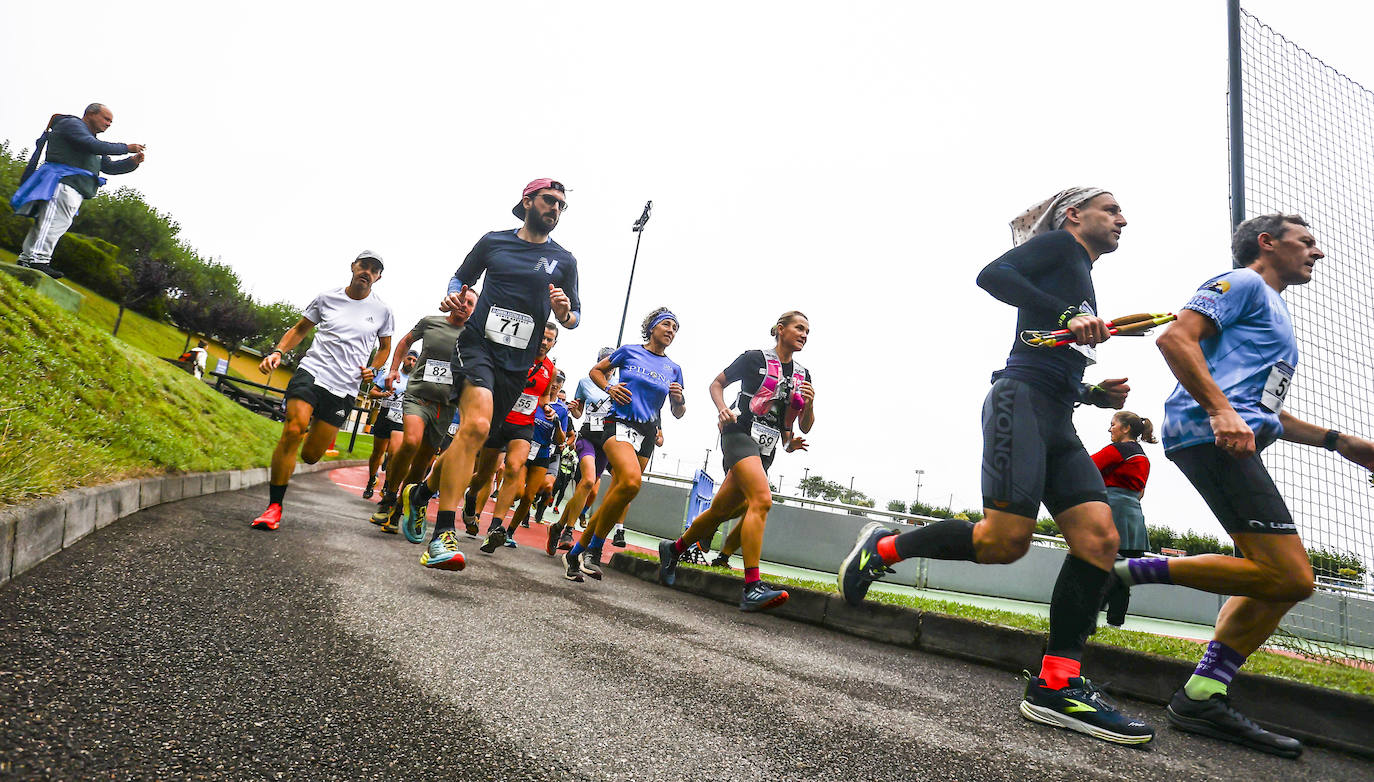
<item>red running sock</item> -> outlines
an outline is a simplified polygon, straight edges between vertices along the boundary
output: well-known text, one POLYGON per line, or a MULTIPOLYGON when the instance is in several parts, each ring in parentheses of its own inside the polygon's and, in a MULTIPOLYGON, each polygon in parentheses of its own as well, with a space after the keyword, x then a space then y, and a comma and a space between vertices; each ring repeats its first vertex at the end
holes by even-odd
POLYGON ((1042 667, 1039 677, 1045 681, 1045 686, 1052 689, 1062 689, 1068 686, 1068 679, 1081 676, 1081 662, 1070 658, 1048 655, 1044 655, 1042 663, 1042 667))
POLYGON ((902 561, 902 558, 896 551, 895 545, 898 535, 895 534, 882 537, 876 544, 876 551, 885 564, 890 565, 902 561))
POLYGON ((673 545, 674 553, 679 554, 683 553, 687 547, 682 538, 680 537, 674 541, 673 545))
POLYGON ((750 584, 761 580, 758 567, 745 567, 745 583, 750 584))

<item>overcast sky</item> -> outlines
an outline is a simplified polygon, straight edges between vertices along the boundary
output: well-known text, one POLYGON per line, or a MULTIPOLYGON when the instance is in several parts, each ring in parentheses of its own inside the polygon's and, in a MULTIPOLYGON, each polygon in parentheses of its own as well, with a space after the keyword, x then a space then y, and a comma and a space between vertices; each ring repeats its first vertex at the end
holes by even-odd
MULTIPOLYGON (((769 345, 768 328, 780 312, 796 308, 810 315, 813 338, 799 359, 817 374, 817 420, 810 453, 781 456, 771 472, 790 491, 806 468, 863 490, 883 503, 916 495, 915 469, 924 469, 922 500, 979 507, 980 404, 1013 339, 1014 312, 974 286, 976 271, 1011 245, 1007 222, 1027 206, 1069 185, 1098 185, 1114 191, 1129 221, 1119 251, 1102 258, 1094 275, 1103 315, 1177 309, 1202 280, 1228 268, 1225 3, 1177 1, 1075 5, 1048 2, 932 3, 456 3, 437 10, 429 4, 160 3, 6 3, 0 30, 0 53, 11 75, 0 108, 0 138, 29 147, 49 115, 105 101, 116 115, 105 140, 148 144, 146 165, 113 183, 134 187, 180 223, 187 243, 235 268, 253 296, 305 305, 317 291, 347 283, 349 260, 365 247, 383 254, 388 268, 376 291, 393 307, 401 330, 433 310, 458 262, 484 232, 518 225, 509 212, 526 180, 549 175, 573 188, 556 239, 579 257, 584 324, 564 336, 553 355, 574 380, 616 336, 634 242, 630 227, 648 198, 656 207, 641 247, 626 342, 645 312, 664 304, 680 314, 681 332, 669 353, 686 372, 689 414, 668 423, 658 466, 687 470, 711 449, 711 473, 721 475, 708 382, 742 350, 769 345)), ((1369 12, 1344 2, 1252 0, 1252 13, 1357 81, 1374 85, 1369 12)), ((1173 381, 1149 338, 1105 345, 1087 379, 1128 376, 1134 389, 1127 407, 1158 422, 1173 381)), ((1158 447, 1147 448, 1156 469, 1143 505, 1148 521, 1219 533, 1204 505, 1158 447)), ((1075 418, 1090 451, 1106 445, 1109 412, 1089 409, 1075 418)))

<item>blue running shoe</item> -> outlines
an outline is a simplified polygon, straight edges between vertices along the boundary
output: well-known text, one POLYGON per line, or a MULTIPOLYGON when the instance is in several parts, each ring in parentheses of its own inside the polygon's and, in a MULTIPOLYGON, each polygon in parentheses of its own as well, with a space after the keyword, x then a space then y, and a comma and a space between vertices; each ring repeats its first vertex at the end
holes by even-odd
POLYGON ((456 533, 447 529, 436 538, 432 540, 420 557, 420 562, 423 566, 428 568, 452 571, 459 571, 465 568, 465 557, 459 549, 456 533))
POLYGON ((512 535, 508 533, 503 544, 504 547, 513 549, 518 548, 517 544, 512 535))
POLYGON ((754 612, 771 609, 781 605, 791 597, 787 591, 777 589, 762 581, 756 581, 745 586, 739 606, 741 611, 754 612))
POLYGON ((862 604, 871 583, 894 571, 886 565, 876 550, 877 542, 883 538, 896 533, 875 521, 867 524, 860 530, 854 547, 842 562, 837 577, 839 594, 853 607, 862 604))
POLYGON ((658 582, 664 585, 672 587, 675 582, 676 570, 679 559, 675 549, 675 541, 663 540, 658 545, 659 564, 658 573, 658 582))
POLYGON ((401 492, 399 500, 400 512, 399 522, 402 529, 409 529, 412 525, 423 524, 428 503, 420 503, 415 500, 415 492, 419 489, 419 484, 412 484, 404 487, 401 492))
POLYGON ((1108 742, 1131 745, 1147 743, 1155 737, 1154 729, 1145 723, 1122 714, 1100 689, 1083 677, 1069 678, 1067 687, 1056 690, 1045 686, 1044 680, 1023 672, 1028 681, 1025 696, 1019 707, 1020 713, 1027 719, 1044 724, 1073 730, 1108 742))

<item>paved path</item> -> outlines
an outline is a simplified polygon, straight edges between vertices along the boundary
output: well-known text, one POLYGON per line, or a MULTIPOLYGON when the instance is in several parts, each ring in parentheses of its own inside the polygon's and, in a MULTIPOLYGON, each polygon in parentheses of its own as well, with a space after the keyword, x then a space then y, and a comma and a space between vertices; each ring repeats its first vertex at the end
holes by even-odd
POLYGON ((0 777, 25 779, 162 778, 400 779, 415 774, 458 780, 830 780, 881 779, 1036 780, 1371 779, 1374 763, 1316 749, 1296 763, 1169 731, 1156 707, 1124 704, 1162 725, 1152 749, 1129 749, 1028 723, 1015 714, 1019 683, 1003 672, 843 636, 650 585, 610 571, 603 583, 569 584, 542 551, 528 546, 486 557, 469 544, 469 569, 458 574, 426 571, 417 565, 418 548, 365 522, 371 506, 319 474, 294 480, 281 531, 261 534, 246 526, 264 503, 262 488, 157 506, 101 530, 0 589, 0 777))

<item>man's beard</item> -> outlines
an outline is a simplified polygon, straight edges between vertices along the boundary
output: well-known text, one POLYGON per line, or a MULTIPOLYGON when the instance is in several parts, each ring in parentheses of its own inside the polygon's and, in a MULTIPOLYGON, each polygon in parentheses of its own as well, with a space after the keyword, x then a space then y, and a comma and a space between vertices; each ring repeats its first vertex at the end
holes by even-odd
POLYGON ((534 233, 545 234, 549 234, 556 227, 558 218, 552 213, 548 213, 554 222, 550 225, 543 216, 539 215, 537 211, 532 209, 527 212, 526 224, 527 228, 534 233))

